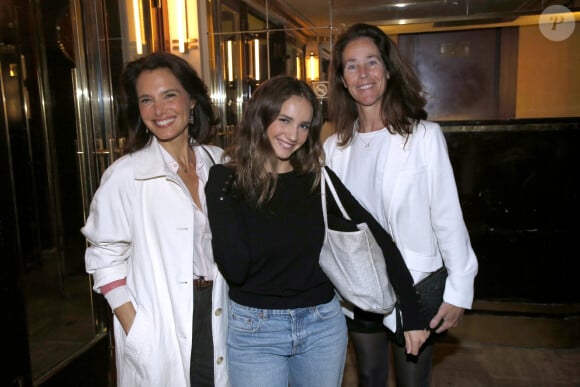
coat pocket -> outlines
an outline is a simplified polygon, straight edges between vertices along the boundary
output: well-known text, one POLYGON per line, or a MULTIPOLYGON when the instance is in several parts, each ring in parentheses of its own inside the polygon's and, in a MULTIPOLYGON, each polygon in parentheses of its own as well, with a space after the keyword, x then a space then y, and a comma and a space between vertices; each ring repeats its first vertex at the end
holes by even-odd
POLYGON ((152 335, 150 322, 146 313, 140 307, 136 307, 136 315, 133 324, 128 334, 125 339, 124 347, 122 352, 128 366, 133 369, 137 376, 143 380, 149 380, 151 376, 147 374, 151 368, 149 362, 151 352, 152 354, 151 341, 152 335))

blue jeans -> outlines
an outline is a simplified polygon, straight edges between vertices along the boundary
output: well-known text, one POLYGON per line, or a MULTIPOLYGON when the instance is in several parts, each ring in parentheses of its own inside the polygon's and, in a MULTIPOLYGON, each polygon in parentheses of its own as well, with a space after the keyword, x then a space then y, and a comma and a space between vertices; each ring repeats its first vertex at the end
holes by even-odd
POLYGON ((338 299, 335 297, 328 303, 312 307, 292 309, 260 309, 248 307, 230 301, 229 327, 227 340, 228 362, 232 387, 312 387, 337 387, 341 385, 347 350, 347 327, 338 299))

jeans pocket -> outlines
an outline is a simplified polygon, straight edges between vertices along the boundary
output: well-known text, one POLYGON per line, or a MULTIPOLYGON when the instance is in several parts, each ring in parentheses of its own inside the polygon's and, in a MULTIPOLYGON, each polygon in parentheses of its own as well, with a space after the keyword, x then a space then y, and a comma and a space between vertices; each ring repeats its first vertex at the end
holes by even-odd
POLYGON ((241 332, 245 332, 249 333, 258 331, 259 326, 261 313, 259 309, 245 307, 232 301, 231 300, 229 307, 229 329, 241 332))
POLYGON ((316 314, 319 318, 324 320, 327 319, 331 319, 342 313, 340 303, 336 295, 331 301, 325 304, 320 304, 315 307, 316 314))

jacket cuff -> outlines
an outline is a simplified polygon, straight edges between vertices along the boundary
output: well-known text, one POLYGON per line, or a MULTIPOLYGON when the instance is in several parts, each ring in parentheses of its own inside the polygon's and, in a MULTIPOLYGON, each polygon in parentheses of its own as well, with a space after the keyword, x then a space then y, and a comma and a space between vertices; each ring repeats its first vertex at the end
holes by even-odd
POLYGON ((131 301, 129 293, 127 287, 123 285, 115 288, 107 292, 104 296, 113 311, 120 306, 126 303, 131 301))

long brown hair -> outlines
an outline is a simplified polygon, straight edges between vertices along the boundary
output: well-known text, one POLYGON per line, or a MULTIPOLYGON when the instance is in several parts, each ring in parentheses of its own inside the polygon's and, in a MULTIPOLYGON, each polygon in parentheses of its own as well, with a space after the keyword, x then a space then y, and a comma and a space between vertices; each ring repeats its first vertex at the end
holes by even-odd
POLYGON ((275 167, 278 161, 267 135, 267 129, 279 115, 283 103, 293 96, 303 97, 312 105, 313 113, 311 124, 306 141, 297 151, 293 153, 289 161, 295 171, 299 173, 315 172, 316 176, 313 188, 318 184, 323 161, 323 150, 319 139, 322 123, 322 116, 319 102, 308 84, 291 76, 281 75, 264 81, 255 91, 244 110, 243 117, 234 134, 234 145, 226 150, 225 154, 229 158, 228 165, 235 169, 237 189, 249 202, 259 207, 268 201, 272 196, 275 190, 277 179, 277 174, 270 171, 267 166, 275 167))
POLYGON ((346 45, 357 39, 365 37, 370 38, 378 48, 381 58, 390 77, 387 84, 387 88, 381 102, 381 114, 383 122, 391 133, 397 133, 404 136, 411 134, 414 126, 419 120, 428 118, 425 108, 426 101, 422 93, 422 85, 410 66, 403 60, 394 42, 378 27, 362 23, 358 23, 353 25, 340 35, 332 50, 332 56, 329 73, 329 119, 334 125, 338 135, 339 145, 343 146, 349 143, 353 135, 353 126, 358 117, 357 104, 343 84, 343 74, 344 68, 343 53, 346 45))

